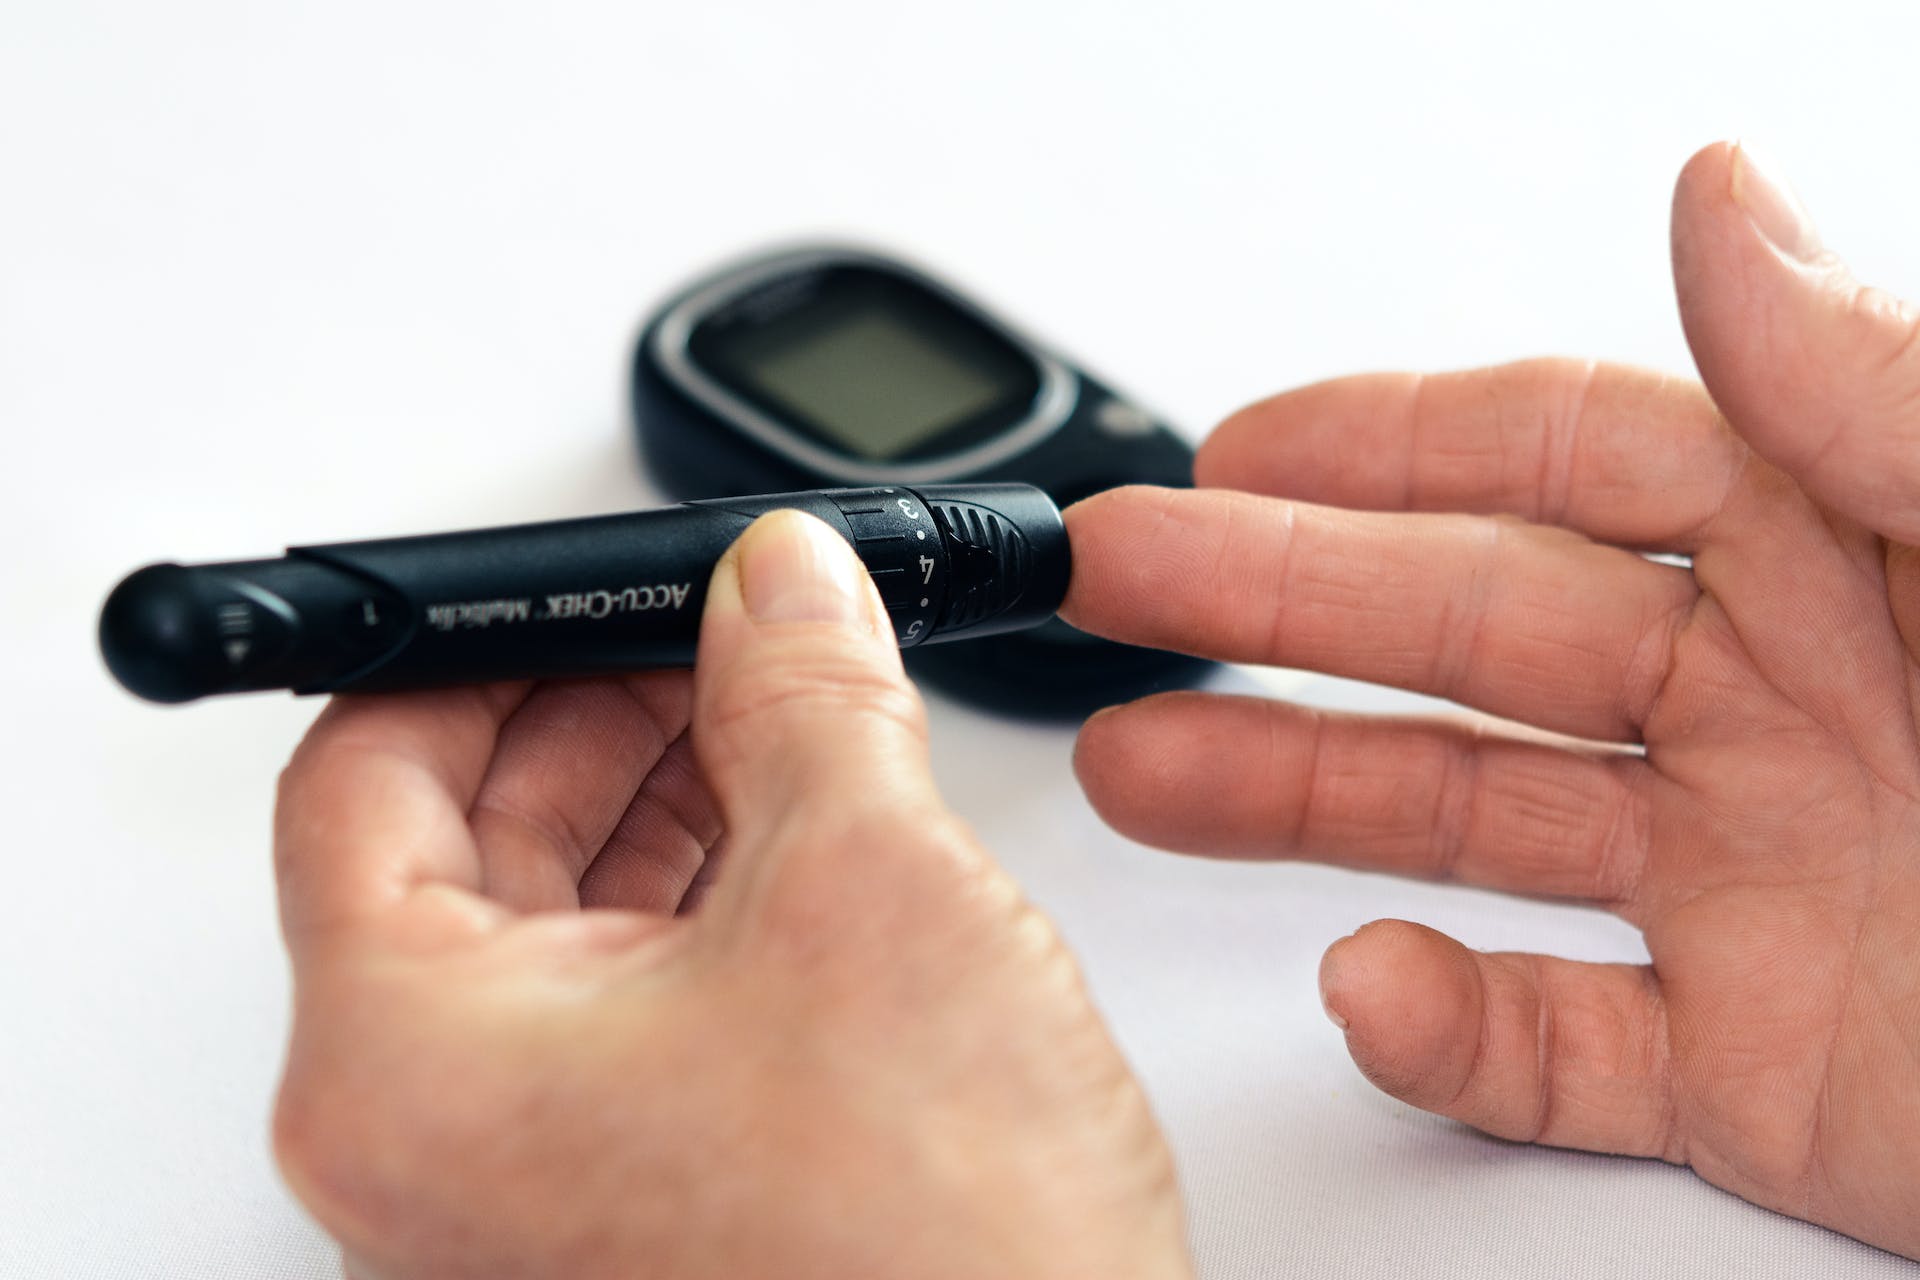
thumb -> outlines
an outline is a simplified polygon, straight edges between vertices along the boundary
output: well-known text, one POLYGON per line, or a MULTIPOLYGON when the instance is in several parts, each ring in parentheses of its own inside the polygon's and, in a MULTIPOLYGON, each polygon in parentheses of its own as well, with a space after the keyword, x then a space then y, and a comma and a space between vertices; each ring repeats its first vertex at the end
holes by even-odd
POLYGON ((1823 248, 1803 207, 1784 184, 1766 172, 1750 148, 1722 142, 1693 156, 1679 179, 1671 218, 1674 270, 1682 321, 1697 365, 1716 405, 1757 453, 1791 475, 1818 501, 1897 541, 1920 542, 1920 312, 1888 294, 1861 286, 1838 258, 1823 248))
POLYGON ((772 835, 819 829, 819 821, 854 826, 893 812, 921 812, 938 803, 928 766, 923 706, 903 671, 892 626, 863 566, 843 539, 817 518, 783 510, 757 519, 722 559, 714 573, 704 613, 694 680, 693 738, 698 757, 724 818, 731 851, 762 857, 772 835))

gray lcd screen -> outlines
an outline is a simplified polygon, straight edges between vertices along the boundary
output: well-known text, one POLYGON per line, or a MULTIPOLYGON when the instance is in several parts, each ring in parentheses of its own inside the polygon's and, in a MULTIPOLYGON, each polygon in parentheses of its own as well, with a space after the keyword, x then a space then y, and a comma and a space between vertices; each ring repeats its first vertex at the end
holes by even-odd
POLYGON ((892 459, 1003 402, 1013 390, 997 368, 966 358, 921 325, 914 316, 880 298, 868 298, 832 317, 831 321, 781 335, 785 340, 756 352, 737 367, 740 376, 762 394, 792 407, 833 443, 869 459, 892 459))

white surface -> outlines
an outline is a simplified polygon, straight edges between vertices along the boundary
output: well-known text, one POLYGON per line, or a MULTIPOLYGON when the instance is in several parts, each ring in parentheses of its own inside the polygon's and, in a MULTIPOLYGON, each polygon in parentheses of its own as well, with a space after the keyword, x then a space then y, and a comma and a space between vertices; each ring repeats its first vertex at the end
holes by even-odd
MULTIPOLYGON (((265 843, 272 776, 315 707, 276 696, 158 712, 115 692, 95 662, 92 612, 117 574, 151 557, 220 558, 310 541, 614 509, 645 500, 626 442, 621 371, 640 311, 687 271, 770 238, 830 230, 912 250, 1195 429, 1254 394, 1362 366, 1452 366, 1556 350, 1686 367, 1664 270, 1668 184, 1696 144, 1743 132, 1787 164, 1833 241, 1878 281, 1920 295, 1920 122, 1910 92, 1920 13, 1908 0, 1818 6, 1630 0, 1588 7, 1512 2, 1116 5, 823 3, 616 5, 133 3, 7 0, 0 13, 0 539, 10 691, 0 766, 8 823, 0 936, 0 1276, 334 1276, 333 1253, 273 1180, 263 1132, 286 1014, 265 843)), ((935 709, 938 766, 953 800, 1064 925, 1177 1144, 1205 1276, 1915 1276, 1919 1267, 1748 1206, 1666 1166, 1506 1146, 1407 1110, 1368 1088, 1319 1014, 1312 976, 1323 945, 1373 916, 1411 916, 1478 944, 1618 959, 1639 953, 1631 931, 1596 915, 1305 867, 1214 866, 1144 853, 1102 831, 1070 781, 1067 733, 1010 727, 943 704, 935 709)), ((1311 700, 1385 706, 1390 696, 1315 680, 1311 700)))

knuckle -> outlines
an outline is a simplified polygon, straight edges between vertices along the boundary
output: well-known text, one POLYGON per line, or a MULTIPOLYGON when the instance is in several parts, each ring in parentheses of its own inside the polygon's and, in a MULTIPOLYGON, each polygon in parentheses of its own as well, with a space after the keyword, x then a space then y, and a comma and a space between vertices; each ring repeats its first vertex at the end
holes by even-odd
POLYGON ((1083 1002, 1089 998, 1083 973, 1078 958, 1050 917, 1022 894, 1016 894, 1006 908, 1011 933, 1016 941, 1022 971, 1036 976, 1041 983, 1053 987, 1059 995, 1075 1002, 1083 1002))
POLYGON ((356 1189, 364 1189, 369 1171, 354 1109, 331 1104, 328 1090, 312 1081, 298 1069, 292 1067, 277 1096, 271 1120, 271 1143, 273 1158, 289 1188, 328 1232, 344 1240, 362 1240, 370 1233, 354 1205, 356 1189))
POLYGON ((273 1156, 277 1164, 304 1199, 307 1188, 317 1180, 318 1171, 328 1162, 321 1148, 332 1128, 323 1117, 317 1115, 310 1092, 290 1079, 282 1085, 274 1106, 271 1124, 271 1140, 273 1156))
POLYGON ((399 1206, 430 1214, 434 1197, 420 1194, 452 1164, 471 1157, 473 1135, 487 1131, 474 1112, 486 1099, 485 1091, 445 1089, 450 1061, 430 1040, 394 1036, 395 1027, 423 1025, 418 1004, 387 983, 341 982, 337 974, 311 984, 297 995, 291 1046, 270 1116, 270 1153, 286 1185, 326 1231, 350 1249, 375 1249, 406 1232, 399 1206), (344 1042, 356 1046, 352 1054, 338 1052, 344 1042))

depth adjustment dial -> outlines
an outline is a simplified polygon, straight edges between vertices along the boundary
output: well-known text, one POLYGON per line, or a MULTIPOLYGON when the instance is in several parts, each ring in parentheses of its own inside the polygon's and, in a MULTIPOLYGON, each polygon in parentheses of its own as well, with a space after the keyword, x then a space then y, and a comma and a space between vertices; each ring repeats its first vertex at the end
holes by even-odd
POLYGON ((873 579, 902 649, 919 644, 931 634, 948 598, 951 580, 950 550, 931 511, 916 492, 902 487, 877 487, 864 489, 830 491, 830 497, 847 522, 851 544, 873 579))

